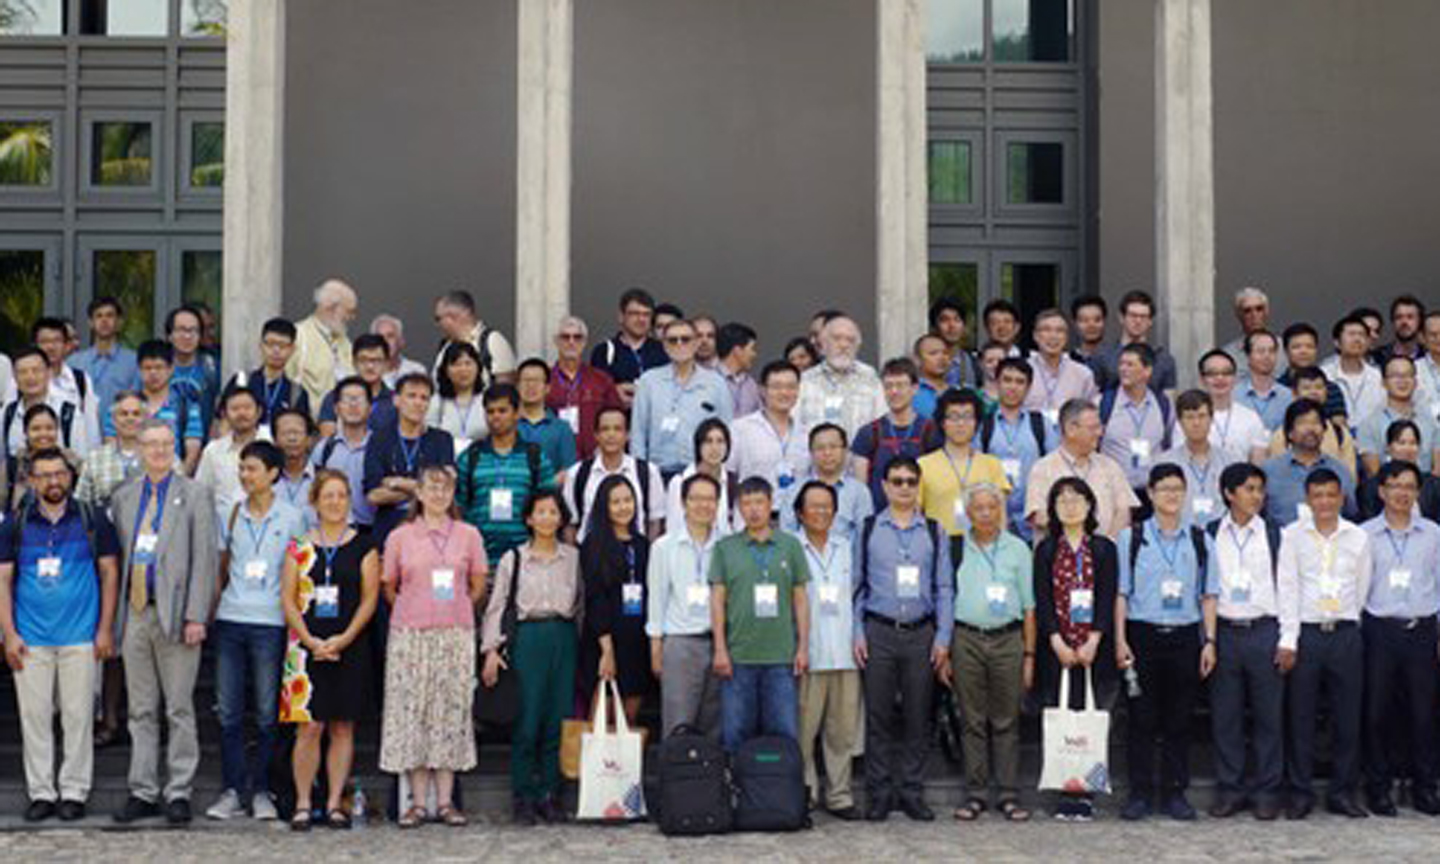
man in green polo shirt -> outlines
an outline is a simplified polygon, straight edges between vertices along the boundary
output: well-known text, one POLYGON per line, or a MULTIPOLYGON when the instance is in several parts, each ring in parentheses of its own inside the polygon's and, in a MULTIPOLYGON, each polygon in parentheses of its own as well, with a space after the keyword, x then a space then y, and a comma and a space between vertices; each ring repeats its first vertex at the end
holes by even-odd
POLYGON ((798 703, 797 678, 807 671, 809 617, 805 584, 808 580, 808 566, 801 544, 792 536, 771 529, 772 488, 766 479, 754 477, 743 480, 738 489, 738 504, 746 531, 725 538, 716 545, 710 569, 714 669, 720 684, 722 745, 732 753, 746 740, 759 734, 786 736, 798 741, 798 703))

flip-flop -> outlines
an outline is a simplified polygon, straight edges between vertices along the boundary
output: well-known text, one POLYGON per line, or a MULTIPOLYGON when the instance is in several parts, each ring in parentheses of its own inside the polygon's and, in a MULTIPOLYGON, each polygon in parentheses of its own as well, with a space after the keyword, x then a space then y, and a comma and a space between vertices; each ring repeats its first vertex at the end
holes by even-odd
POLYGON ((969 822, 974 821, 986 811, 986 803, 981 799, 975 798, 971 798, 954 812, 954 818, 958 821, 969 822))
POLYGON ((297 832, 309 832, 312 826, 312 815, 309 807, 302 809, 297 807, 289 822, 290 830, 297 832))
POLYGON ((998 809, 1007 821, 1014 822, 1027 822, 1031 817, 1031 813, 1014 800, 1007 800, 999 803, 998 809))
POLYGON ((326 820, 329 827, 333 829, 340 830, 348 829, 352 827, 352 821, 350 815, 340 808, 336 808, 328 811, 326 820))

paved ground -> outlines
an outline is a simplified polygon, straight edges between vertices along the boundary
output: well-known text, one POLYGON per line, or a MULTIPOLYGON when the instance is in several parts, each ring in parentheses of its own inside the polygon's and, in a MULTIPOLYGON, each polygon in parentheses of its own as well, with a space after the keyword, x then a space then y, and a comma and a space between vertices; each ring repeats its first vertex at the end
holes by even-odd
MULTIPOLYGON (((1012 827, 993 818, 965 827, 946 820, 922 826, 894 817, 884 825, 846 824, 823 818, 814 830, 792 835, 733 835, 682 840, 665 838, 649 825, 618 827, 572 826, 523 830, 500 824, 483 824, 460 830, 429 826, 406 833, 389 826, 344 833, 317 830, 302 837, 276 825, 199 825, 190 831, 84 829, 0 830, 0 861, 90 862, 113 861, 163 862, 306 859, 315 862, 350 859, 409 861, 564 861, 576 864, 613 860, 640 861, 1013 861, 1032 860, 1093 861, 1123 858, 1138 862, 1318 860, 1434 861, 1440 844, 1440 821, 1408 812, 1399 819, 1351 821, 1318 815, 1303 823, 1258 823, 1246 816, 1224 822, 1204 819, 1188 826, 1157 820, 1137 825, 1118 822, 1111 813, 1091 825, 1071 825, 1042 820, 1012 827)), ((18 823, 7 819, 0 828, 15 829, 18 823)))

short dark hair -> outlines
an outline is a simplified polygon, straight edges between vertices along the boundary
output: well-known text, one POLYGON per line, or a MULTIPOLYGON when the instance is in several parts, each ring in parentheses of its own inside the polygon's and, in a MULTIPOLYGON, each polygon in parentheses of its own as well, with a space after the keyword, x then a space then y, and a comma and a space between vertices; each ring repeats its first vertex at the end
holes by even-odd
POLYGON ((805 351, 809 357, 812 364, 813 365, 819 362, 820 358, 814 347, 810 342, 808 336, 797 336, 788 341, 785 346, 782 356, 787 360, 792 352, 798 349, 805 351))
POLYGON ((1325 418, 1323 407, 1320 403, 1304 398, 1293 401, 1286 409, 1283 424, 1284 433, 1287 441, 1296 423, 1299 419, 1312 413, 1319 417, 1323 424, 1325 418))
POLYGON ((92 299, 87 305, 87 317, 92 317, 100 310, 108 307, 114 309, 117 317, 123 317, 124 313, 122 305, 118 298, 112 295, 104 295, 92 299))
POLYGON ((487 408, 492 404, 497 402, 506 401, 510 403, 511 407, 518 410, 520 403, 518 390, 511 384, 501 382, 490 385, 484 392, 482 399, 483 406, 487 408))
POLYGON ((295 407, 285 407, 272 414, 270 420, 272 429, 278 427, 280 420, 290 416, 300 419, 304 424, 307 436, 313 438, 317 431, 316 424, 308 413, 295 407))
POLYGON ((839 434, 841 441, 842 447, 848 447, 849 441, 849 437, 845 429, 841 426, 832 422, 822 422, 811 429, 808 435, 808 447, 813 449, 815 443, 815 439, 821 434, 827 432, 834 432, 839 434))
POLYGON ((1292 385, 1297 385, 1302 382, 1316 380, 1329 384, 1329 379, 1321 369, 1317 366, 1313 366, 1291 370, 1292 385))
POLYGON ((356 337, 352 346, 352 358, 357 358, 362 351, 379 350, 387 360, 390 353, 389 344, 382 335, 370 333, 365 333, 356 337))
POLYGON ((897 471, 904 470, 910 471, 918 477, 922 476, 922 470, 917 460, 913 457, 901 454, 895 457, 886 464, 883 477, 887 482, 897 471))
POLYGON ((1252 463, 1243 461, 1230 464, 1222 470, 1219 480, 1219 485, 1223 496, 1228 500, 1228 496, 1236 492, 1240 487, 1253 478, 1259 478, 1263 485, 1268 480, 1264 471, 1252 463))
POLYGON ((1304 487, 1307 493, 1312 489, 1324 485, 1333 485, 1343 487, 1341 480, 1337 473, 1328 467, 1318 467, 1311 471, 1307 476, 1304 483, 1304 487))
POLYGON ((364 380, 357 375, 352 374, 340 380, 336 385, 333 391, 336 403, 339 402, 345 390, 355 388, 362 392, 367 403, 368 404, 372 402, 372 395, 369 387, 364 380))
POLYGON ((1268 338, 1275 342, 1277 349, 1281 347, 1280 340, 1274 333, 1268 330, 1259 330, 1246 334, 1243 338, 1242 345, 1242 349, 1247 356, 1254 350, 1256 339, 1262 337, 1268 338))
POLYGON ((793 374, 798 380, 801 373, 795 365, 787 360, 783 359, 769 362, 762 368, 759 380, 761 387, 766 386, 773 375, 786 373, 793 374))
POLYGON ((717 417, 710 417, 701 422, 697 427, 693 436, 694 460, 698 464, 701 459, 701 450, 703 442, 710 432, 717 429, 723 434, 726 447, 726 457, 727 461, 733 445, 730 429, 724 421, 717 417))
POLYGON ((243 395, 251 399, 258 409, 263 403, 261 396, 251 387, 247 385, 237 385, 227 389, 222 396, 221 403, 221 407, 228 410, 230 403, 235 397, 243 395))
POLYGON ((1363 320, 1367 318, 1373 318, 1379 321, 1383 324, 1384 320, 1384 316, 1377 310, 1371 307, 1365 306, 1361 306, 1352 310, 1350 315, 1363 320))
POLYGON ((534 491, 527 495, 521 511, 522 519, 526 526, 527 532, 533 535, 533 531, 529 525, 529 521, 539 503, 549 500, 554 503, 560 515, 560 528, 568 525, 572 518, 571 514, 562 494, 558 489, 548 488, 543 488, 534 491))
POLYGON ((763 477, 757 476, 751 476, 740 482, 737 491, 737 498, 742 498, 751 495, 762 494, 769 498, 773 498, 773 489, 769 481, 763 477))
POLYGON ((1395 353, 1386 358, 1381 368, 1382 374, 1388 374, 1389 366, 1393 363, 1398 362, 1402 362, 1411 366, 1413 371, 1416 367, 1416 363, 1412 358, 1403 354, 1395 353))
MULTIPOLYGON (((1332 328, 1332 338, 1338 341, 1347 326, 1358 326, 1362 328, 1368 337, 1369 332, 1369 328, 1359 311, 1354 311, 1336 321, 1332 328)), ((1377 312, 1374 317, 1380 317, 1377 312)))
POLYGON ((406 373, 397 380, 394 391, 398 396, 406 387, 418 385, 423 387, 427 393, 433 395, 435 391, 435 384, 428 374, 420 371, 406 373))
POLYGON ((1378 483, 1382 486, 1394 478, 1405 473, 1409 473, 1415 478, 1417 485, 1423 484, 1424 478, 1422 473, 1416 464, 1407 460, 1391 460, 1383 465, 1377 475, 1378 483))
POLYGON ((795 495, 792 506, 797 518, 801 515, 807 494, 814 490, 824 490, 830 497, 832 505, 837 511, 839 506, 838 493, 834 487, 818 480, 809 480, 803 484, 795 495))
POLYGON ((1070 304, 1069 309, 1071 319, 1077 318, 1079 310, 1089 307, 1099 308, 1103 317, 1108 317, 1108 305, 1101 295, 1093 294, 1077 296, 1070 304))
MULTIPOLYGON (((148 360, 161 360, 168 366, 173 366, 174 360, 174 349, 169 343, 161 340, 152 339, 141 343, 137 349, 137 365, 148 360)), ((19 360, 19 354, 15 359, 19 360)))
POLYGON ((950 407, 959 406, 971 406, 977 422, 983 418, 984 412, 984 405, 979 396, 975 391, 969 388, 950 388, 940 395, 935 407, 934 419, 937 424, 942 423, 950 407))
POLYGON ((628 433, 630 426, 630 416, 623 408, 617 405, 608 405, 600 408, 596 411, 592 423, 592 428, 598 430, 602 420, 606 416, 610 414, 615 414, 621 417, 628 433))
POLYGON ((1189 486, 1184 470, 1180 465, 1170 462, 1164 462, 1151 467, 1148 475, 1147 488, 1153 488, 1161 482, 1172 477, 1178 477, 1184 485, 1189 486))
POLYGON ((938 329, 939 319, 944 312, 949 311, 956 313, 963 321, 968 321, 966 310, 957 298, 950 296, 942 296, 931 304, 928 311, 928 322, 932 331, 938 329))
POLYGON ((25 410, 22 419, 22 430, 27 429, 36 417, 43 416, 47 416, 55 423, 59 424, 59 417, 53 408, 47 403, 42 402, 31 406, 25 410))
POLYGON ((909 378, 912 384, 918 384, 920 376, 918 368, 913 360, 907 357, 895 357, 885 362, 881 371, 881 377, 904 376, 909 378))
POLYGON ((1217 357, 1222 358, 1229 363, 1232 371, 1237 370, 1238 366, 1234 358, 1225 350, 1221 348, 1212 348, 1201 355, 1197 365, 1197 370, 1203 375, 1206 362, 1217 357))
POLYGON ((641 305, 653 313, 656 308, 656 302, 653 296, 646 290, 636 287, 631 287, 622 292, 619 298, 618 309, 623 312, 630 304, 637 304, 641 305))
POLYGON ((66 322, 62 318, 51 316, 43 316, 34 321, 30 328, 30 336, 32 341, 38 343, 40 333, 44 331, 59 331, 63 338, 67 330, 66 322))
POLYGON ((1318 345, 1319 337, 1318 331, 1308 322, 1297 322, 1286 327, 1282 332, 1282 340, 1284 348, 1288 349, 1292 341, 1296 338, 1303 336, 1310 336, 1318 345))
POLYGON ((1407 430, 1413 433, 1417 441, 1424 441, 1418 426, 1413 420, 1406 418, 1400 418, 1389 424, 1386 429, 1386 443, 1387 447, 1396 443, 1407 430))
POLYGON ((297 339, 297 328, 293 322, 283 317, 274 317, 266 321, 262 327, 262 338, 266 335, 273 334, 281 336, 293 342, 297 339))
POLYGON ((731 322, 723 325, 718 329, 716 336, 716 344, 717 356, 724 358, 728 356, 735 350, 755 342, 758 337, 754 329, 745 324, 736 322, 731 322))
POLYGON ((1152 317, 1156 312, 1156 305, 1152 296, 1147 292, 1140 290, 1132 290, 1125 293, 1119 302, 1119 311, 1122 316, 1127 313, 1130 306, 1137 304, 1146 306, 1152 317))
POLYGON ((525 359, 519 363, 516 369, 516 376, 518 380, 519 374, 528 368, 539 368, 544 374, 547 384, 551 376, 550 366, 541 358, 532 356, 525 359))
POLYGON ((657 304, 653 309, 653 314, 657 317, 661 315, 670 315, 678 319, 685 319, 685 315, 682 309, 678 305, 667 302, 657 304))
POLYGON ((1009 370, 1017 371, 1025 377, 1027 385, 1033 383, 1034 377, 1034 368, 1026 360, 1016 357, 1006 357, 997 365, 996 374, 997 381, 1004 371, 1009 370))
POLYGON ((713 487, 717 497, 721 494, 721 489, 719 481, 715 478, 708 474, 697 472, 686 478, 681 485, 681 496, 682 502, 687 500, 692 489, 697 484, 703 484, 707 483, 713 487))
POLYGON ((167 337, 173 334, 178 317, 183 314, 188 314, 194 317, 203 330, 204 320, 201 310, 192 304, 186 304, 173 309, 167 314, 164 320, 164 332, 167 337))
POLYGON ((58 447, 51 447, 38 450, 31 454, 29 458, 29 474, 36 475, 39 463, 43 462, 62 461, 71 475, 72 483, 76 475, 75 468, 66 457, 64 451, 58 447))
POLYGON ((981 318, 982 322, 988 327, 991 316, 996 313, 1008 314, 1018 322, 1022 319, 1019 310, 1012 302, 1003 298, 996 298, 985 304, 981 318))
POLYGON ((31 344, 22 347, 11 356, 12 365, 18 365, 21 360, 31 357, 38 358, 48 369, 49 365, 49 359, 45 352, 35 345, 31 344))
POLYGON ((1423 319, 1426 312, 1426 308, 1422 301, 1414 295, 1409 293, 1405 293, 1396 297, 1391 301, 1390 308, 1390 315, 1392 322, 1399 308, 1403 306, 1408 306, 1417 310, 1423 319))
POLYGON ((240 455, 241 461, 252 458, 258 460, 264 464, 267 470, 283 471, 285 459, 282 452, 273 442, 262 440, 255 440, 245 445, 242 449, 240 455))
POLYGON ((1143 365, 1147 368, 1154 368, 1156 356, 1154 349, 1146 343, 1137 343, 1126 344, 1120 351, 1121 356, 1129 354, 1137 359, 1143 365))
POLYGON ((1181 417, 1188 412, 1199 410, 1203 408, 1208 410, 1213 415, 1214 411, 1213 402, 1209 394, 1197 389, 1191 389, 1180 394, 1175 401, 1176 416, 1181 417))

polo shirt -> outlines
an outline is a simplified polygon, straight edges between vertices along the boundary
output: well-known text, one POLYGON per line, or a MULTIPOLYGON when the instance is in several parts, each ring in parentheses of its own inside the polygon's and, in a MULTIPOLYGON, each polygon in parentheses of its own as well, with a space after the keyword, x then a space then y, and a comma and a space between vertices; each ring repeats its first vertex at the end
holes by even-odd
POLYGON ((1237 385, 1234 398, 1255 412, 1268 432, 1283 427, 1284 415, 1287 408, 1294 400, 1293 390, 1277 382, 1272 384, 1271 388, 1263 394, 1258 391, 1248 376, 1237 385))
POLYGON ((970 626, 988 630, 998 628, 1020 620, 1035 607, 1033 559, 1029 545, 1013 534, 1002 530, 993 543, 982 546, 971 537, 964 542, 962 558, 957 567, 957 583, 954 604, 954 619, 970 626))
POLYGON ((609 375, 616 384, 635 382, 646 371, 666 365, 670 362, 662 344, 657 340, 647 337, 638 349, 631 347, 618 332, 614 337, 596 345, 591 354, 590 362, 592 366, 609 375))
POLYGON ((1289 526, 1299 518, 1299 508, 1305 499, 1304 482, 1311 472, 1322 467, 1331 469, 1340 478, 1344 499, 1343 512, 1353 512, 1355 499, 1354 480, 1349 471, 1339 462, 1330 456, 1322 454, 1316 462, 1308 468, 1295 459, 1293 454, 1288 451, 1268 460, 1261 466, 1266 475, 1266 518, 1282 527, 1289 526))
POLYGON ((108 415, 116 395, 122 391, 140 389, 140 381, 136 353, 132 350, 118 344, 108 352, 102 352, 95 346, 77 352, 66 361, 69 366, 84 373, 96 393, 98 409, 102 417, 108 415))
MULTIPOLYGON (((993 419, 994 427, 986 451, 1000 460, 1011 486, 1006 505, 1007 528, 1027 540, 1031 538, 1033 530, 1025 517, 1026 490, 1031 470, 1044 453, 1052 453, 1059 445, 1058 433, 1053 424, 1045 424, 1045 441, 1038 441, 1028 412, 1022 409, 1013 424, 998 410, 993 419)), ((985 444, 977 431, 976 444, 985 444)))
POLYGON ((541 421, 535 422, 523 417, 519 418, 517 430, 521 441, 538 444, 553 468, 557 471, 567 470, 578 461, 576 439, 569 424, 559 419, 557 415, 547 409, 541 421))
POLYGON ((996 486, 1007 499, 1012 487, 1000 460, 973 448, 968 459, 959 462, 942 447, 921 457, 920 507, 928 517, 937 521, 949 536, 961 535, 967 533, 964 495, 969 487, 984 483, 996 486))
POLYGON ((523 544, 529 537, 522 515, 525 502, 535 491, 554 488, 555 470, 543 453, 539 454, 536 475, 533 480, 526 445, 517 439, 516 445, 504 454, 496 452, 491 440, 478 442, 466 450, 458 464, 457 503, 465 520, 480 529, 490 566, 495 567, 504 553, 523 544), (509 513, 503 512, 502 498, 492 494, 498 490, 509 490, 509 513))
POLYGON ((1182 521, 1176 534, 1168 534, 1160 530, 1156 520, 1150 519, 1140 525, 1121 530, 1117 543, 1120 562, 1119 593, 1127 599, 1127 619, 1163 626, 1181 626, 1195 623, 1201 620, 1200 596, 1215 596, 1219 589, 1214 565, 1216 553, 1213 541, 1207 533, 1201 532, 1206 552, 1206 566, 1202 573, 1191 534, 1191 524, 1182 521), (1132 567, 1130 554, 1133 533, 1140 530, 1144 539, 1132 567))
POLYGON ((808 583, 809 573, 805 555, 798 540, 784 532, 772 531, 764 542, 756 542, 747 531, 726 537, 716 544, 710 567, 710 584, 726 587, 725 617, 727 650, 733 663, 745 665, 791 664, 796 652, 797 636, 793 613, 793 588, 808 583), (756 614, 756 585, 774 585, 776 592, 776 607, 774 616, 760 617, 756 614))
MULTIPOLYGON (((417 478, 421 469, 433 465, 454 465, 453 438, 445 431, 427 427, 418 439, 403 439, 397 425, 374 431, 366 449, 363 486, 366 494, 382 485, 385 478, 395 476, 417 478)), ((376 507, 374 526, 376 544, 382 546, 389 533, 409 511, 409 503, 376 507)))
POLYGON ((60 520, 52 524, 36 505, 24 517, 17 548, 12 520, 21 517, 15 513, 0 514, 0 562, 16 565, 12 588, 14 621, 21 638, 33 647, 60 647, 93 643, 100 613, 100 585, 95 557, 118 557, 120 546, 115 528, 99 507, 91 511, 96 550, 93 557, 77 503, 70 499, 60 520), (43 577, 40 571, 41 559, 59 558, 58 572, 52 574, 48 563, 43 577))
POLYGON ((305 531, 305 517, 302 511, 277 496, 263 516, 257 519, 244 501, 238 502, 238 511, 225 508, 219 521, 220 547, 230 553, 226 587, 220 598, 216 619, 229 622, 280 627, 286 624, 280 599, 281 579, 286 553, 291 540, 305 531))

